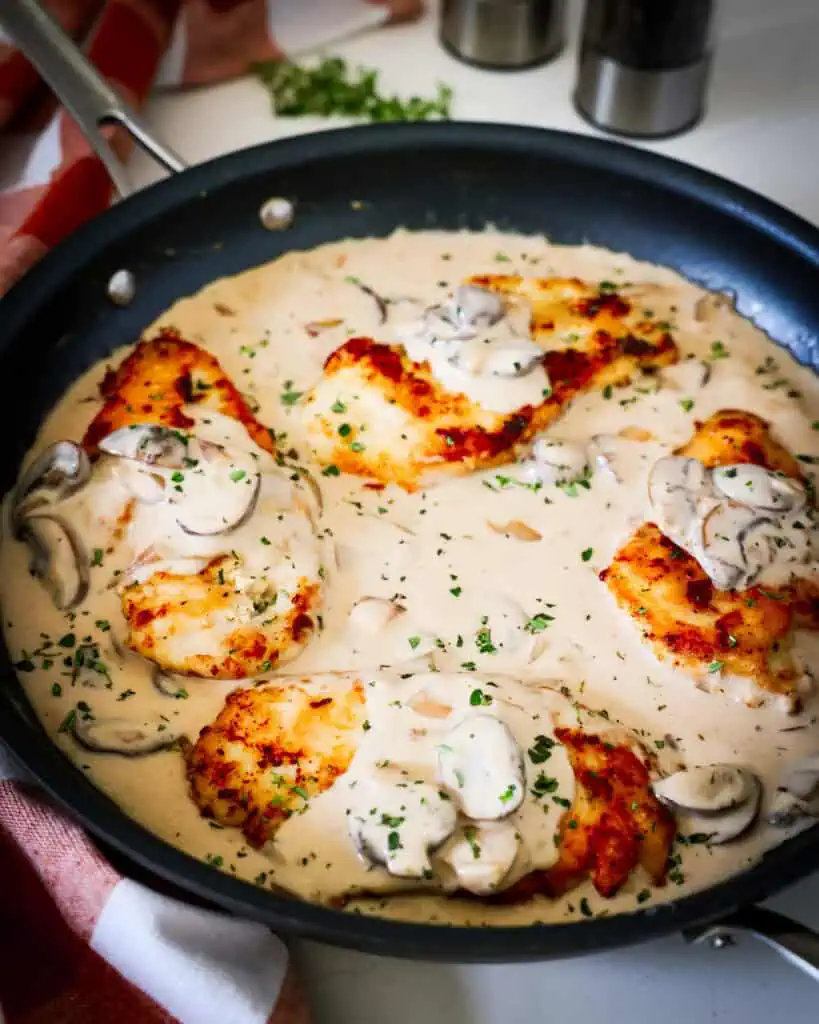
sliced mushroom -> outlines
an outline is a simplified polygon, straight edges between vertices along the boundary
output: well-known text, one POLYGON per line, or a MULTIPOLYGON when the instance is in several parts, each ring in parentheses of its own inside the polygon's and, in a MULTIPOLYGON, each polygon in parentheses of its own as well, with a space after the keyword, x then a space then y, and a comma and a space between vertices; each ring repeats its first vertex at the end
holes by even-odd
POLYGON ((197 466, 184 472, 169 493, 169 502, 175 506, 177 523, 184 532, 196 536, 210 536, 228 533, 242 525, 254 511, 261 488, 261 475, 253 458, 247 453, 232 455, 221 446, 202 441, 198 445, 201 456, 197 466))
POLYGON ((75 716, 70 729, 74 738, 81 746, 91 751, 117 754, 130 757, 148 755, 171 747, 179 741, 181 733, 174 730, 162 719, 139 723, 129 719, 116 717, 95 719, 75 716))
POLYGON ((481 604, 486 613, 487 623, 491 632, 492 644, 496 649, 510 653, 520 651, 531 644, 532 634, 526 632, 526 627, 531 618, 516 600, 503 593, 489 592, 481 604))
POLYGON ((152 473, 130 461, 124 460, 115 467, 114 474, 131 496, 143 504, 158 504, 166 499, 166 481, 160 474, 152 473))
POLYGON ((178 685, 176 681, 157 667, 152 667, 151 676, 151 681, 153 686, 158 692, 164 696, 176 699, 182 699, 187 696, 187 692, 184 687, 178 685))
POLYGON ((95 688, 111 687, 111 677, 107 665, 101 658, 99 645, 95 643, 79 645, 75 650, 72 657, 72 684, 81 686, 95 688))
POLYGON ((807 500, 805 488, 796 480, 771 472, 761 466, 750 464, 739 464, 718 467, 712 470, 712 479, 717 490, 731 500, 760 510, 781 513, 789 513, 796 512, 803 508, 807 500))
POLYGON ((521 377, 531 372, 537 364, 542 362, 545 353, 538 345, 525 339, 505 344, 498 344, 487 346, 481 365, 481 372, 501 377, 521 377))
POLYGON ((609 434, 597 434, 592 436, 587 449, 591 464, 597 469, 604 471, 617 483, 621 483, 622 479, 616 468, 617 448, 617 438, 609 434))
POLYGON ((508 821, 487 823, 470 823, 463 826, 447 844, 440 854, 442 860, 452 868, 459 887, 476 895, 487 895, 499 890, 517 858, 520 846, 520 836, 514 825, 508 821))
POLYGON ((386 300, 373 289, 355 277, 350 277, 346 280, 356 287, 375 302, 378 313, 379 323, 383 324, 386 322, 388 314, 388 305, 386 300))
POLYGON ((137 554, 131 563, 119 575, 115 575, 108 585, 109 589, 119 589, 135 582, 144 582, 159 571, 178 576, 197 575, 207 567, 211 560, 210 556, 173 556, 161 553, 154 546, 150 546, 137 554))
POLYGON ((546 438, 540 438, 533 444, 532 459, 534 464, 532 472, 543 485, 566 484, 581 478, 589 469, 587 452, 582 446, 576 443, 563 440, 550 440, 546 438))
POLYGON ((38 456, 34 460, 22 474, 14 491, 13 514, 16 526, 29 513, 45 505, 64 500, 79 489, 90 479, 91 469, 87 455, 81 447, 70 441, 58 441, 50 446, 38 456))
POLYGON ((716 845, 728 842, 738 837, 748 829, 757 816, 762 791, 760 782, 756 775, 739 766, 722 764, 698 767, 677 772, 653 783, 652 787, 657 798, 678 812, 678 823, 681 833, 705 835, 709 844, 716 845))
POLYGON ((789 829, 799 825, 814 821, 819 817, 819 808, 783 789, 776 791, 772 799, 765 819, 768 824, 776 828, 789 829))
POLYGON ((502 299, 497 293, 476 285, 467 284, 456 287, 453 296, 453 302, 457 319, 472 326, 481 327, 492 326, 502 319, 504 312, 504 304, 502 299))
POLYGON ((707 472, 700 460, 676 456, 667 456, 660 459, 653 465, 648 478, 649 499, 660 526, 669 532, 678 536, 688 529, 696 514, 697 499, 709 493, 709 482, 707 472))
POLYGON ((406 609, 397 602, 388 599, 375 597, 361 597, 353 606, 349 615, 349 623, 356 630, 374 635, 380 632, 393 620, 404 613, 406 609))
POLYGON ((112 456, 136 461, 159 467, 178 470, 183 468, 188 450, 188 445, 183 435, 179 432, 163 426, 154 424, 134 424, 116 430, 101 440, 98 446, 101 451, 112 456))
POLYGON ((88 591, 90 579, 87 554, 72 526, 58 513, 44 511, 27 515, 18 525, 17 538, 28 545, 31 555, 28 571, 43 583, 57 608, 64 611, 72 610, 84 599, 88 591))
POLYGON ((725 500, 712 508, 702 520, 702 566, 718 588, 726 590, 748 587, 773 560, 773 548, 767 529, 775 529, 776 524, 771 519, 744 505, 725 500))
POLYGON ((361 856, 376 865, 384 866, 390 874, 400 878, 419 879, 433 877, 429 854, 436 849, 454 832, 457 821, 456 809, 446 793, 426 782, 408 782, 403 775, 382 773, 381 778, 359 779, 350 788, 351 801, 347 818, 349 833, 361 856))
POLYGON ((444 736, 438 748, 438 780, 453 792, 463 813, 470 818, 482 820, 496 820, 508 816, 521 805, 525 792, 524 771, 521 753, 510 731, 503 722, 487 714, 474 714, 468 716, 444 736))
POLYGON ((811 800, 819 797, 819 752, 802 758, 790 766, 782 780, 781 787, 796 797, 803 800, 811 800))

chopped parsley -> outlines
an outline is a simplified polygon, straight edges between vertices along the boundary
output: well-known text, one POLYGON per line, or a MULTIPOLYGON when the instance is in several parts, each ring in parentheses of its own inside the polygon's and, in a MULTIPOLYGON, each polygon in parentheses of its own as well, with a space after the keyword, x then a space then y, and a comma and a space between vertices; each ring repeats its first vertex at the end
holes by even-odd
POLYGON ((395 831, 388 832, 387 841, 388 851, 393 852, 402 848, 402 845, 399 833, 395 831))
POLYGON ((694 405, 694 400, 689 398, 684 399, 680 399, 679 404, 685 412, 690 412, 694 405))
POLYGON ((479 653, 488 654, 496 653, 497 649, 492 640, 491 631, 488 627, 484 626, 476 632, 475 641, 479 653))
POLYGON ((718 340, 711 343, 711 359, 715 360, 730 357, 730 351, 725 347, 722 341, 718 340))
POLYGON ((541 734, 536 736, 533 746, 528 749, 528 755, 533 764, 540 764, 548 760, 551 756, 554 745, 556 740, 541 734))
POLYGON ((452 89, 446 85, 438 84, 435 97, 429 98, 412 96, 407 99, 380 93, 378 71, 362 67, 352 68, 341 58, 330 56, 308 67, 286 60, 270 60, 254 63, 250 68, 270 94, 273 111, 277 116, 290 117, 335 115, 360 118, 374 122, 450 119, 452 89))
POLYGON ((284 382, 284 389, 280 396, 280 400, 283 405, 287 407, 290 407, 296 404, 302 396, 304 392, 293 390, 293 381, 289 380, 284 382))
POLYGON ((103 565, 104 550, 101 548, 94 548, 91 556, 90 565, 93 567, 103 565))
POLYGON ((559 786, 559 782, 556 778, 552 778, 541 772, 534 781, 531 791, 533 796, 537 798, 556 792, 559 786))
POLYGON ((234 470, 230 474, 230 478, 232 482, 238 482, 245 478, 246 474, 245 470, 238 469, 234 470))
POLYGON ((480 689, 475 688, 470 695, 469 702, 471 706, 486 706, 492 703, 492 697, 480 689))
POLYGON ((533 634, 539 633, 545 630, 554 619, 554 617, 545 613, 538 613, 531 618, 524 628, 526 632, 533 634))
POLYGON ((583 562, 588 562, 591 558, 593 554, 593 548, 590 547, 586 549, 581 553, 581 558, 583 562))

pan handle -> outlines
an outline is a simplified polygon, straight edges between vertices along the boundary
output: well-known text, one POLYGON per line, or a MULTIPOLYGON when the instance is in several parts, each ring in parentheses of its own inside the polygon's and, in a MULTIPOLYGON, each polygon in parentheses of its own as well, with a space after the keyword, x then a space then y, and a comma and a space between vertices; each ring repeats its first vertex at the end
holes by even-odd
POLYGON ((708 942, 715 950, 735 944, 738 935, 747 934, 772 948, 791 964, 801 970, 815 981, 819 982, 819 934, 783 915, 762 907, 753 906, 740 909, 716 922, 683 931, 686 941, 696 943, 708 942))
POLYGON ((103 77, 75 44, 38 4, 35 0, 0 0, 0 24, 56 94, 80 128, 107 171, 117 192, 123 197, 129 195, 133 189, 126 171, 100 129, 107 124, 121 125, 139 146, 171 173, 185 170, 185 163, 177 154, 154 138, 136 112, 103 77))

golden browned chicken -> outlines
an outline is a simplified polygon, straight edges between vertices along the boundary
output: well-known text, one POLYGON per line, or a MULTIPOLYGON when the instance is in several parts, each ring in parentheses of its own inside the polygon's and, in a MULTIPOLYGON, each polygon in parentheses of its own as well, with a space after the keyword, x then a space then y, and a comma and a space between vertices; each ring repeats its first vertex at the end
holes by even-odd
POLYGON ((321 464, 412 490, 439 474, 458 474, 513 461, 534 436, 555 421, 576 396, 592 389, 627 383, 639 369, 666 365, 677 360, 677 349, 665 323, 650 319, 619 294, 573 279, 483 275, 471 278, 467 284, 530 303, 531 311, 531 338, 544 350, 543 363, 552 390, 540 401, 503 414, 485 409, 464 394, 447 391, 433 374, 428 363, 413 362, 400 344, 385 344, 368 337, 351 338, 327 358, 322 379, 307 397, 305 412, 313 454, 321 464))
POLYGON ((167 672, 213 679, 244 679, 268 673, 284 659, 298 653, 315 630, 322 596, 319 581, 300 576, 292 586, 286 607, 260 607, 266 600, 240 588, 236 581, 238 567, 232 555, 217 557, 198 573, 180 574, 159 570, 144 581, 126 586, 122 592, 122 609, 129 628, 128 646, 167 672))
POLYGON ((234 449, 197 437, 193 410, 207 409, 239 422, 258 447, 275 456, 272 433, 255 419, 243 398, 211 355, 167 329, 154 339, 140 342, 117 369, 108 373, 101 388, 105 402, 87 430, 83 443, 90 454, 116 459, 129 489, 139 482, 158 490, 149 500, 150 513, 143 510, 139 488, 120 516, 119 541, 126 535, 136 548, 133 562, 120 577, 117 586, 128 631, 127 645, 166 672, 215 679, 242 679, 266 673, 301 650, 317 627, 322 594, 320 552, 312 517, 313 495, 297 476, 261 458, 243 438, 234 449))
MULTIPOLYGON (((202 814, 226 825, 241 828, 251 844, 258 846, 273 838, 283 822, 306 807, 305 801, 330 787, 348 768, 363 735, 365 724, 365 689, 360 679, 340 676, 277 683, 233 692, 213 724, 204 729, 186 757, 191 794, 202 814)), ((541 894, 557 897, 589 877, 602 896, 613 896, 640 864, 656 886, 664 882, 675 827, 672 815, 651 793, 648 764, 625 743, 573 729, 556 728, 555 739, 565 746, 576 782, 574 802, 562 817, 558 835, 559 859, 551 869, 533 872, 493 899, 514 903, 541 894)))
POLYGON ((305 808, 307 800, 325 790, 348 769, 357 747, 365 717, 364 685, 358 678, 314 679, 233 691, 213 724, 204 728, 188 755, 187 767, 191 796, 203 815, 224 825, 240 827, 252 845, 261 847, 287 818, 305 808))
POLYGON ((612 743, 599 736, 587 734, 578 729, 558 728, 555 736, 566 747, 575 777, 575 798, 560 822, 558 863, 548 869, 531 872, 497 897, 499 901, 509 903, 520 902, 539 894, 557 897, 589 878, 601 896, 611 897, 618 891, 639 864, 655 886, 665 884, 671 848, 677 831, 673 815, 652 793, 647 765, 627 746, 612 743))
POLYGON ((242 423, 250 436, 262 449, 274 454, 275 446, 270 431, 256 420, 247 404, 214 357, 195 345, 182 339, 174 329, 165 328, 153 339, 139 342, 118 368, 108 372, 99 387, 105 403, 87 429, 83 443, 90 454, 95 454, 100 440, 120 428, 136 424, 156 424, 183 431, 191 428, 194 421, 184 413, 184 405, 194 405, 221 413, 242 423))
MULTIPOLYGON (((621 607, 629 613, 658 655, 704 679, 722 673, 751 680, 763 690, 783 696, 792 707, 798 707, 801 674, 788 652, 794 627, 819 629, 819 581, 804 578, 783 586, 754 586, 744 590, 718 590, 696 559, 663 534, 655 523, 645 523, 631 536, 600 575, 621 607)), ((690 441, 674 454, 697 459, 710 468, 735 464, 754 464, 800 481, 802 477, 798 462, 771 434, 768 423, 752 413, 736 410, 721 410, 699 425, 690 441)))

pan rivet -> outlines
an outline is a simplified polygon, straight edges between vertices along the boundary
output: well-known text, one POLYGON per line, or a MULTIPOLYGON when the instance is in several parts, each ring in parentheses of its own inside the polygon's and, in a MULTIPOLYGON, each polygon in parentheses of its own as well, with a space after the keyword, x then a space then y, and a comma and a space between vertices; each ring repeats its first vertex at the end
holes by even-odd
POLYGON ((262 225, 269 230, 282 230, 288 228, 292 223, 295 211, 294 204, 285 197, 272 197, 262 204, 259 214, 262 225))
POLYGON ((133 273, 127 270, 119 270, 112 275, 108 282, 107 291, 109 299, 115 304, 121 306, 125 306, 131 303, 135 297, 136 289, 136 281, 133 273))
POLYGON ((724 933, 716 933, 711 937, 710 942, 712 948, 717 950, 726 948, 732 946, 734 943, 733 939, 728 935, 724 933))

